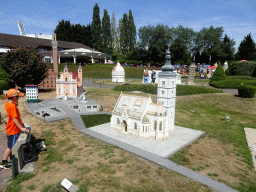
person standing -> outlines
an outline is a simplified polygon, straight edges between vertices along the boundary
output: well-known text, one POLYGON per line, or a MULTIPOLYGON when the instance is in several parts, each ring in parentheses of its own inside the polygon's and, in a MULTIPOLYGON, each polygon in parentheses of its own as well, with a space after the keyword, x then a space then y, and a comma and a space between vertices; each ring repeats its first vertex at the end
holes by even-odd
POLYGON ((6 125, 7 143, 7 148, 5 151, 4 156, 1 162, 0 161, 0 166, 1 168, 5 168, 7 169, 12 167, 12 164, 10 160, 8 163, 8 158, 9 156, 11 160, 12 153, 12 149, 17 141, 21 132, 28 133, 28 130, 24 127, 20 117, 20 113, 17 107, 18 105, 19 97, 25 96, 23 95, 25 94, 20 92, 16 89, 10 89, 6 92, 6 96, 5 99, 8 99, 5 105, 5 108, 8 116, 8 120, 6 125))

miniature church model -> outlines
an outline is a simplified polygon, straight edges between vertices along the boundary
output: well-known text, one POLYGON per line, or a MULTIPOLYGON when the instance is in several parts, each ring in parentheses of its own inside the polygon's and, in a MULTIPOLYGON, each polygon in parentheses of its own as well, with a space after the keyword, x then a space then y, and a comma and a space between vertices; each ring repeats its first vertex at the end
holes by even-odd
POLYGON ((153 138, 159 140, 164 140, 169 138, 169 133, 174 130, 175 105, 176 99, 176 77, 177 73, 173 72, 174 68, 171 64, 171 58, 170 53, 171 52, 167 51, 166 62, 158 76, 159 79, 157 95, 157 104, 153 103, 150 97, 144 97, 121 94, 116 104, 112 113, 111 122, 111 128, 121 131, 121 132, 131 134, 141 138, 153 138))
POLYGON ((61 98, 65 99, 70 98, 77 98, 83 91, 82 80, 83 82, 82 73, 82 68, 80 63, 79 65, 78 72, 69 72, 68 70, 67 63, 66 63, 62 73, 60 75, 60 79, 57 79, 56 82, 56 98, 61 98))
POLYGON ((116 66, 113 68, 112 73, 112 82, 125 82, 125 73, 124 68, 120 65, 119 61, 116 66))

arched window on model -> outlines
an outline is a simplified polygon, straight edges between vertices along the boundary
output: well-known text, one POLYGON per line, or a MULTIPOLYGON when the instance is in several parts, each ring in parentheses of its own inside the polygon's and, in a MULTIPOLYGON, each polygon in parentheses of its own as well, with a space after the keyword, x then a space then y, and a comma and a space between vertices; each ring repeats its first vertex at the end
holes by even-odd
POLYGON ((154 121, 154 129, 156 132, 157 128, 157 121, 154 121))
POLYGON ((117 123, 119 126, 120 122, 119 118, 117 118, 117 119, 117 123))
POLYGON ((134 130, 137 130, 137 123, 135 121, 134 126, 134 130))
POLYGON ((162 121, 160 121, 159 126, 159 131, 162 131, 162 121))

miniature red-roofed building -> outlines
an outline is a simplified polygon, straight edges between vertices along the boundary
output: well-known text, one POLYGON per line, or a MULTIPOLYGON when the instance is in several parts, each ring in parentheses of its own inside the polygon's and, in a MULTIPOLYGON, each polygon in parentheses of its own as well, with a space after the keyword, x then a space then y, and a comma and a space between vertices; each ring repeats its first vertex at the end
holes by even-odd
POLYGON ((67 99, 68 98, 77 98, 83 91, 82 80, 82 69, 81 64, 79 65, 78 72, 70 72, 68 71, 67 62, 63 70, 63 73, 60 74, 60 79, 57 79, 56 82, 56 97, 59 98, 67 99))

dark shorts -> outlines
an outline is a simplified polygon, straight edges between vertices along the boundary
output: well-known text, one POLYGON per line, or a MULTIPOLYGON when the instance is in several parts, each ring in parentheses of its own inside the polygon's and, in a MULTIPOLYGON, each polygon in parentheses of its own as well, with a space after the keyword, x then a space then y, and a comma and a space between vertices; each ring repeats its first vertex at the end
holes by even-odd
POLYGON ((12 149, 17 141, 19 137, 20 133, 13 135, 7 135, 7 145, 9 149, 12 149))

